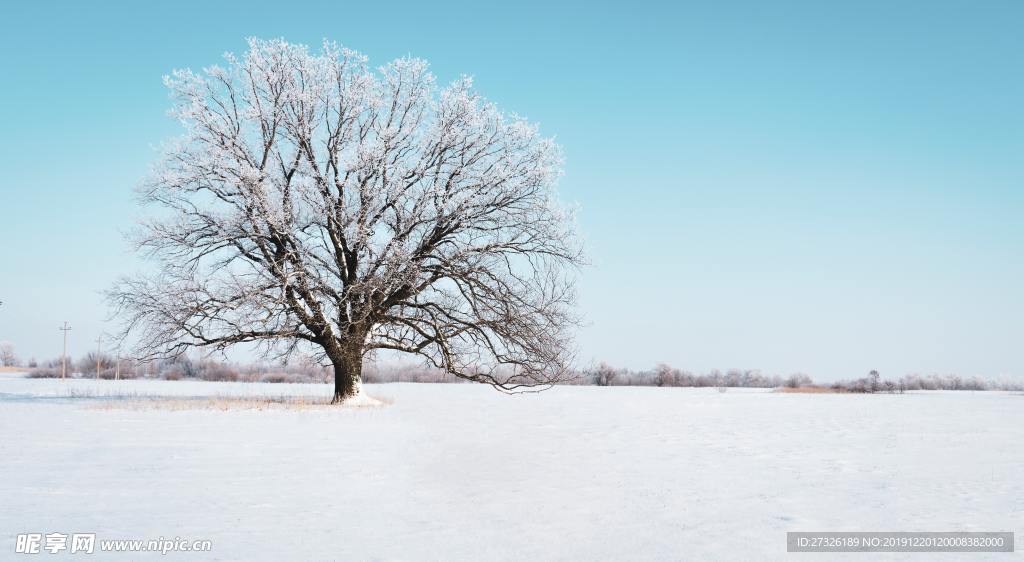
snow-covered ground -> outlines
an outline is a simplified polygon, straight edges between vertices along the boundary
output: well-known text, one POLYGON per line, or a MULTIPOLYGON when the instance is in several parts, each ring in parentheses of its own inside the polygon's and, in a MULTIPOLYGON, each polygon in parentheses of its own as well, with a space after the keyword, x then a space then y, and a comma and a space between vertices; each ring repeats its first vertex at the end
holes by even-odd
MULTIPOLYGON (((177 409, 109 406, 115 396, 328 396, 328 386, 146 381, 81 381, 31 380, 6 375, 0 381, 0 559, 14 559, 16 533, 95 532, 98 539, 175 537, 212 540, 212 553, 169 553, 165 558, 183 560, 549 560, 880 560, 1019 560, 1016 554, 785 554, 786 531, 931 531, 964 530, 1014 531, 1024 538, 1024 396, 1012 393, 933 392, 898 395, 805 395, 746 390, 568 387, 531 395, 506 396, 479 385, 366 385, 368 393, 392 402, 379 408, 177 409)), ((94 554, 95 558, 135 560, 146 556, 94 554)), ((23 559, 59 559, 46 552, 23 559)))

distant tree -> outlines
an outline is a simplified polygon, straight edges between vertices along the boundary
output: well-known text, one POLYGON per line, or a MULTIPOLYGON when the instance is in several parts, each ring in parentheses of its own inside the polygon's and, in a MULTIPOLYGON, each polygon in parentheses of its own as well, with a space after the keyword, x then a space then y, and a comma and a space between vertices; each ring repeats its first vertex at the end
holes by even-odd
POLYGON ((572 346, 568 328, 574 324, 574 272, 582 260, 571 217, 557 202, 554 186, 562 165, 561 149, 525 120, 507 116, 476 94, 468 77, 438 89, 424 61, 405 57, 372 72, 362 55, 326 42, 320 54, 282 40, 250 40, 248 54, 202 72, 176 71, 165 80, 174 100, 173 113, 185 127, 185 137, 171 145, 152 178, 140 189, 143 200, 162 209, 160 217, 145 224, 136 241, 160 266, 157 275, 124 279, 107 294, 145 356, 174 356, 191 346, 217 349, 252 341, 268 353, 292 354, 302 343, 319 350, 334 367, 335 402, 360 392, 363 355, 376 349, 416 354, 452 375, 507 390, 553 383, 567 375, 572 346))
POLYGON ((798 388, 812 385, 812 379, 807 375, 802 373, 798 373, 789 376, 786 380, 785 386, 791 388, 798 388))
POLYGON ((871 370, 868 376, 868 387, 870 390, 870 392, 878 392, 881 388, 880 379, 880 375, 877 370, 871 370))
POLYGON ((655 368, 654 375, 656 386, 677 386, 679 372, 668 365, 664 363, 660 363, 655 368))
POLYGON ((593 372, 591 377, 595 385, 600 386, 611 386, 614 382, 618 375, 617 370, 607 364, 602 362, 593 372))
MULTIPOLYGON (((77 361, 78 371, 87 376, 95 376, 97 367, 97 352, 89 352, 86 356, 77 361)), ((99 354, 99 365, 101 373, 114 367, 114 362, 112 358, 104 354, 99 354)), ((72 363, 69 360, 69 370, 72 363)))
POLYGON ((9 342, 0 342, 0 366, 9 367, 14 367, 18 366, 19 361, 15 353, 13 344, 9 342))

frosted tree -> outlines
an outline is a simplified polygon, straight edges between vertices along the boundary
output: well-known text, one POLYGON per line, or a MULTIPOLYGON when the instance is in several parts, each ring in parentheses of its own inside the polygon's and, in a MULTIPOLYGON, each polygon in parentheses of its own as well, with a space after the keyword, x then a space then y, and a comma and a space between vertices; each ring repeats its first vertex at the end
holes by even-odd
POLYGON ((284 356, 307 345, 333 366, 336 403, 360 392, 363 356, 378 349, 415 354, 453 375, 509 391, 553 383, 565 375, 572 345, 575 273, 582 259, 572 216, 558 203, 554 187, 563 163, 559 147, 524 119, 506 115, 475 92, 469 77, 440 88, 423 60, 402 58, 374 71, 360 54, 327 42, 317 54, 302 45, 252 39, 244 57, 226 56, 226 63, 197 73, 180 69, 164 79, 173 99, 172 113, 186 129, 183 137, 169 144, 150 178, 139 189, 142 201, 159 209, 137 232, 136 246, 157 265, 156 273, 124 278, 108 292, 141 356, 173 356, 193 346, 217 350, 252 341, 264 353, 284 356))
POLYGON ((13 367, 17 366, 19 362, 15 352, 13 344, 5 341, 0 343, 0 366, 7 367, 13 367))

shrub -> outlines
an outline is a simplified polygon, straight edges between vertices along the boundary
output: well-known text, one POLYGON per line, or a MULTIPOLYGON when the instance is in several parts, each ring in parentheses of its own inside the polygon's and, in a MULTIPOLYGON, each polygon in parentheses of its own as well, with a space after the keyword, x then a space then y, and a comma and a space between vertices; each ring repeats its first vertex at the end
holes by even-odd
POLYGON ((29 373, 30 378, 61 378, 61 370, 59 366, 55 368, 51 367, 45 367, 32 369, 29 373))
POLYGON ((271 383, 289 383, 294 381, 285 373, 277 372, 275 373, 269 373, 264 375, 259 378, 260 382, 271 383))
POLYGON ((201 371, 200 378, 207 381, 228 382, 233 382, 239 380, 239 373, 228 365, 221 364, 217 364, 206 368, 201 371))

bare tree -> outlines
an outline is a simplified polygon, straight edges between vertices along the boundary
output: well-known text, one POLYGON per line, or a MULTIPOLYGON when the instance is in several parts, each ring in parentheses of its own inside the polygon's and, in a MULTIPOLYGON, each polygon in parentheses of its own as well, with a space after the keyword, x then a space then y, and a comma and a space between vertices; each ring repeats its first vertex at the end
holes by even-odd
POLYGON ((84 375, 99 378, 104 372, 108 372, 114 368, 115 364, 113 358, 105 354, 94 351, 89 353, 77 361, 77 365, 78 371, 84 375))
POLYGON ((596 386, 611 386, 615 381, 618 375, 618 371, 606 363, 602 362, 597 367, 591 374, 591 378, 596 386))
POLYGON ((867 380, 867 388, 869 388, 870 392, 877 392, 881 389, 880 376, 879 372, 875 370, 871 370, 868 375, 867 380))
POLYGON ((654 376, 656 386, 675 386, 678 384, 679 376, 679 371, 664 363, 660 363, 655 367, 654 376))
POLYGON ((157 275, 125 278, 107 294, 125 319, 125 335, 134 333, 141 354, 172 356, 193 345, 217 350, 243 342, 256 342, 265 353, 288 354, 308 344, 334 365, 335 402, 359 393, 363 355, 376 349, 413 353, 454 375, 509 391, 557 382, 566 372, 571 349, 575 275, 581 256, 571 215, 558 204, 554 188, 562 163, 560 148, 523 119, 507 116, 476 94, 468 77, 439 89, 423 60, 405 58, 370 72, 362 55, 327 42, 316 55, 301 45, 253 39, 244 58, 227 55, 225 67, 177 71, 165 79, 174 100, 173 113, 185 127, 185 136, 171 145, 149 181, 139 188, 143 200, 164 209, 159 218, 148 221, 138 235, 137 246, 160 265, 157 275))
POLYGON ((9 342, 3 341, 5 342, 0 342, 0 366, 7 367, 17 367, 19 362, 14 350, 14 346, 9 342))
POLYGON ((797 388, 809 386, 813 384, 811 377, 803 373, 797 373, 789 376, 785 382, 785 386, 789 388, 797 388))

